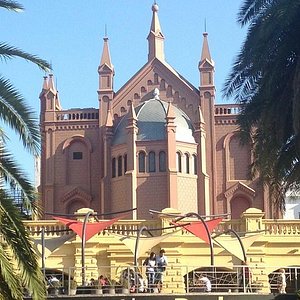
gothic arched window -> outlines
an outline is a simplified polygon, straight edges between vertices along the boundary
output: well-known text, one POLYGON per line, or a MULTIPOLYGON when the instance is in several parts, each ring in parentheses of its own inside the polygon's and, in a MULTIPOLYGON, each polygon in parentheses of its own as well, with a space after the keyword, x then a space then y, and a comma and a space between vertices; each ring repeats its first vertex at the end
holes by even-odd
POLYGON ((194 170, 194 175, 197 175, 197 157, 194 153, 193 158, 193 165, 194 169, 193 172, 194 170))
POLYGON ((159 171, 161 172, 165 172, 166 170, 166 155, 165 151, 160 151, 159 154, 159 171))
POLYGON ((156 170, 156 165, 155 152, 151 151, 150 153, 149 151, 148 161, 149 159, 149 172, 155 172, 156 170))
POLYGON ((127 154, 125 154, 124 157, 124 175, 127 171, 127 154))
POLYGON ((122 156, 119 156, 118 159, 118 176, 122 176, 122 156))
POLYGON ((181 173, 182 171, 182 166, 181 157, 181 153, 180 152, 176 152, 177 160, 177 171, 181 173))
POLYGON ((145 152, 139 152, 138 158, 139 170, 140 173, 144 173, 145 171, 145 152))
POLYGON ((188 153, 186 153, 185 156, 185 161, 186 173, 189 174, 190 172, 190 164, 189 160, 190 158, 188 153))
POLYGON ((112 178, 115 178, 116 176, 116 160, 114 157, 112 160, 112 178))

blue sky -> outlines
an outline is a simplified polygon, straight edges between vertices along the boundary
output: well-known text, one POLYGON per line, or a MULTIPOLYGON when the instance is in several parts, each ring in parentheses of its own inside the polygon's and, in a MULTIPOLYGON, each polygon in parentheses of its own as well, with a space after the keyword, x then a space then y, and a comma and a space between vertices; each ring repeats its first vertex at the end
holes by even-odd
MULTIPOLYGON (((106 26, 109 39, 111 56, 115 69, 115 75, 114 86, 116 91, 147 62, 148 46, 146 38, 149 32, 152 14, 151 7, 154 0, 69 0, 22 0, 26 11, 19 13, 15 13, 3 10, 0 11, 1 26, 6 30, 1 30, 0 39, 33 54, 36 54, 52 63, 53 71, 57 84, 63 109, 83 107, 97 107, 98 103, 97 97, 98 79, 97 69, 100 60, 106 26)), ((198 62, 200 58, 205 20, 208 33, 210 50, 216 66, 215 80, 217 92, 216 103, 231 102, 222 99, 221 90, 235 56, 238 52, 246 33, 236 22, 236 16, 242 0, 156 0, 159 7, 159 17, 162 30, 165 36, 165 54, 167 62, 171 65, 188 80, 198 88, 199 82, 198 62)), ((15 59, 5 63, 1 62, 1 74, 10 79, 26 99, 29 105, 39 114, 39 99, 44 73, 30 63, 15 59)), ((21 145, 12 137, 12 148, 23 168, 33 180, 33 161, 27 154, 20 150, 21 145)))

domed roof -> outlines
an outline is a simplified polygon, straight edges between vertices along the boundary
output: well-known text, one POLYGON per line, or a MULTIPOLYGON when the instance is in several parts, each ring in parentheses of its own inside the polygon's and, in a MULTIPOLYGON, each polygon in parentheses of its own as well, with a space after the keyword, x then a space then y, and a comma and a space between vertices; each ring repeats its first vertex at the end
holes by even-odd
MULTIPOLYGON (((157 94, 155 98, 145 101, 134 109, 137 117, 137 126, 138 128, 137 141, 149 141, 166 140, 166 132, 165 128, 166 124, 166 118, 168 106, 168 103, 159 99, 157 94)), ((188 116, 181 110, 173 106, 175 118, 174 122, 176 126, 176 141, 179 141, 191 143, 195 143, 193 135, 193 128, 192 123, 188 116)), ((126 127, 128 123, 127 116, 126 114, 121 120, 117 126, 114 134, 113 145, 116 145, 126 143, 127 134, 126 127)))

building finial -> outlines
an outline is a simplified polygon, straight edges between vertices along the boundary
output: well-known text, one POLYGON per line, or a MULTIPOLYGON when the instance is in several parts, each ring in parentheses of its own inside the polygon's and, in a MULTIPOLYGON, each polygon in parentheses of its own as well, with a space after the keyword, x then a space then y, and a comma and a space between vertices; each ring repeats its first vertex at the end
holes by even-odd
POLYGON ((164 36, 162 32, 159 20, 158 15, 159 8, 156 2, 155 0, 152 6, 152 19, 151 23, 150 32, 147 38, 148 40, 148 45, 149 49, 148 56, 148 61, 150 61, 155 58, 157 58, 163 61, 165 60, 164 55, 164 36))
POLYGON ((206 17, 204 20, 204 32, 206 33, 207 32, 207 28, 206 17))
POLYGON ((157 88, 155 88, 153 92, 153 95, 154 99, 159 100, 159 89, 157 88))
POLYGON ((152 11, 154 12, 158 12, 159 8, 159 7, 156 2, 155 0, 152 6, 152 11))
POLYGON ((105 24, 105 32, 104 37, 107 38, 108 37, 107 34, 107 24, 105 24))

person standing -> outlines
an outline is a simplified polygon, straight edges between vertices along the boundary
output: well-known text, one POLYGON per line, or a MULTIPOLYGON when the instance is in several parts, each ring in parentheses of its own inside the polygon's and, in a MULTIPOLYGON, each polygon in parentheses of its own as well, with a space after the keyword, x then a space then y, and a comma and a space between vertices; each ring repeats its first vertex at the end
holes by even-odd
POLYGON ((150 292, 153 292, 153 289, 155 281, 155 274, 156 258, 156 254, 153 252, 151 252, 149 257, 144 261, 143 265, 146 266, 146 274, 148 282, 148 287, 150 292))
POLYGON ((158 256, 156 256, 156 264, 155 281, 156 285, 157 283, 158 292, 161 292, 163 284, 163 274, 166 269, 166 267, 168 264, 168 260, 166 255, 165 254, 165 250, 163 249, 161 249, 158 256))
POLYGON ((277 281, 278 287, 278 292, 281 294, 285 294, 286 292, 286 280, 285 269, 279 269, 279 273, 277 281))

